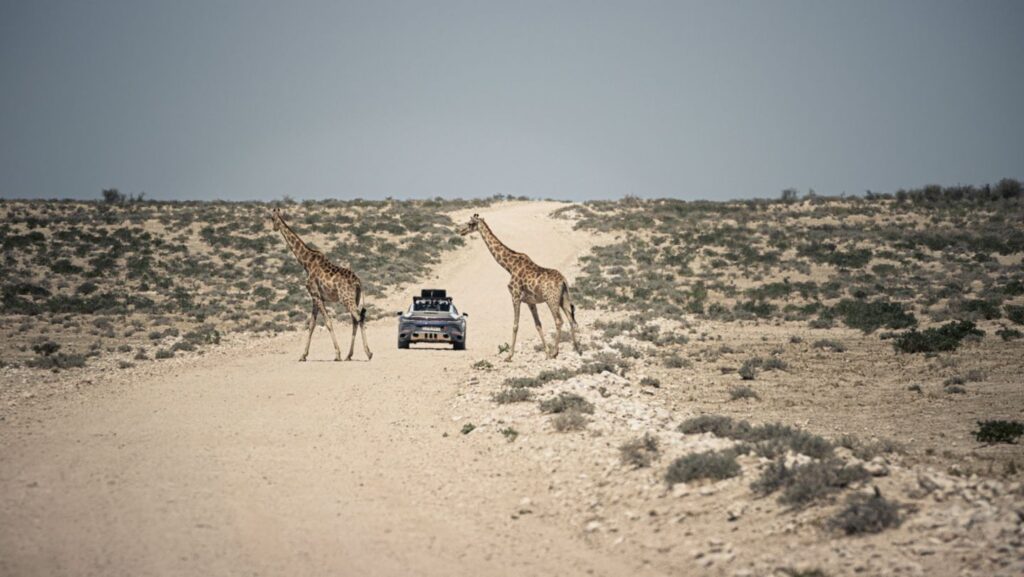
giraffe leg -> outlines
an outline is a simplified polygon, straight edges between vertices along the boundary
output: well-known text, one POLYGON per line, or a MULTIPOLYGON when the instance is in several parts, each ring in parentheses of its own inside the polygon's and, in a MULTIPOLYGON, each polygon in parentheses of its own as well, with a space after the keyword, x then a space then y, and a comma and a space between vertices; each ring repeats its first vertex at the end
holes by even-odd
POLYGON ((521 293, 513 292, 512 298, 513 302, 514 316, 513 332, 512 341, 510 347, 509 355, 505 360, 506 362, 510 362, 514 355, 518 329, 521 304, 521 293))
POLYGON ((542 326, 537 309, 536 305, 531 303, 527 303, 532 315, 546 355, 551 358, 550 352, 547 346, 542 326))
POLYGON ((333 327, 333 323, 330 315, 326 309, 325 305, 321 301, 321 312, 325 318, 325 323, 331 336, 336 353, 335 361, 342 361, 341 352, 333 327))
POLYGON ((582 354, 582 349, 579 343, 577 332, 577 323, 574 317, 574 308, 567 298, 562 303, 562 309, 569 321, 571 335, 575 352, 578 354, 582 354))
POLYGON ((365 331, 365 316, 366 312, 365 308, 360 310, 358 322, 363 344, 366 355, 368 360, 372 360, 373 354, 369 348, 365 331))
POLYGON ((319 309, 319 305, 314 301, 312 308, 311 315, 307 325, 309 329, 304 351, 299 360, 301 362, 306 361, 308 354, 312 335, 315 329, 319 309))
POLYGON ((551 358, 556 358, 559 352, 559 348, 561 336, 561 331, 563 323, 557 302, 552 303, 549 300, 548 305, 554 319, 556 327, 555 328, 555 338, 552 353, 548 356, 551 358))
POLYGON ((344 359, 347 361, 351 360, 354 352, 354 347, 356 335, 358 328, 358 319, 356 315, 350 313, 350 317, 352 322, 352 331, 350 343, 350 349, 346 358, 344 359))

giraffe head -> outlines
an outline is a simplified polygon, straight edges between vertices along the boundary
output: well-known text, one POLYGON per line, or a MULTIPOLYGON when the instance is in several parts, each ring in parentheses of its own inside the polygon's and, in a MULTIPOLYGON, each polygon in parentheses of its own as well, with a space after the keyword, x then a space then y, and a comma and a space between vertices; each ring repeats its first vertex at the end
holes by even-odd
POLYGON ((281 230, 283 221, 281 212, 279 208, 275 207, 270 211, 269 216, 273 228, 275 232, 279 232, 281 230))
POLYGON ((459 228, 458 233, 463 236, 470 234, 478 230, 480 224, 484 222, 482 218, 480 218, 478 214, 474 214, 466 224, 459 228))

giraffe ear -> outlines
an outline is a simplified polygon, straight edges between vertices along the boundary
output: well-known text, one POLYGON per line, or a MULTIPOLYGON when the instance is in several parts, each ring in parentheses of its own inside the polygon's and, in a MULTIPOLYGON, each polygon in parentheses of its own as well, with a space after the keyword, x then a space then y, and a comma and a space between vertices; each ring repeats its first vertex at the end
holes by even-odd
POLYGON ((473 218, 476 219, 480 218, 479 217, 479 215, 477 214, 473 214, 473 218))

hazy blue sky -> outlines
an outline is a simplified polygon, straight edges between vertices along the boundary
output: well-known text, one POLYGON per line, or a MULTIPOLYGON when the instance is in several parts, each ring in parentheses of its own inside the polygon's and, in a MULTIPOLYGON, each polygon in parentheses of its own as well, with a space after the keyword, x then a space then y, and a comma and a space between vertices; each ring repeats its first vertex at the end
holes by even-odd
POLYGON ((716 199, 776 195, 787 186, 832 195, 930 184, 983 183, 1024 173, 1024 1, 968 1, 540 2, 416 2, 94 1, 0 0, 0 197, 97 197, 106 186, 159 198, 269 199, 274 198, 472 196, 510 193, 575 199, 617 198, 625 194, 716 199))

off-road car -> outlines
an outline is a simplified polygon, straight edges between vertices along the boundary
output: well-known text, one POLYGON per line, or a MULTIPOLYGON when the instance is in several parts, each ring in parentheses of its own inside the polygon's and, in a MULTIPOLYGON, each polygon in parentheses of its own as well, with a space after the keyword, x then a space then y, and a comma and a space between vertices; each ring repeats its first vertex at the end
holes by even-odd
POLYGON ((422 289, 420 296, 414 296, 408 311, 396 313, 399 318, 398 335, 398 348, 403 349, 409 348, 411 343, 433 343, 452 344, 455 350, 464 350, 466 343, 466 327, 468 314, 459 312, 444 289, 422 289))

